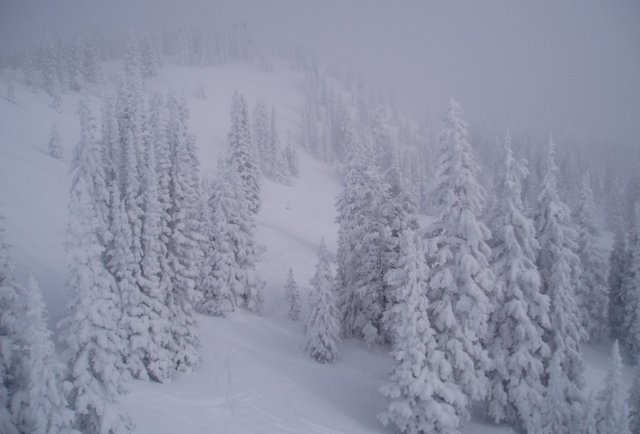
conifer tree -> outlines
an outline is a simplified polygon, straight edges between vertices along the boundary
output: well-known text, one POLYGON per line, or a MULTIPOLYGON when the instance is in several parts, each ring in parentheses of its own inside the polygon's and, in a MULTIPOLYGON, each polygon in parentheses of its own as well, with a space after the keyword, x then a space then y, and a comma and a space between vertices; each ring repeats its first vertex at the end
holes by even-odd
POLYGON ((142 231, 143 258, 141 263, 142 273, 141 290, 148 304, 146 311, 148 316, 149 340, 146 344, 145 364, 149 377, 155 381, 162 382, 170 378, 173 369, 170 350, 171 344, 169 325, 167 320, 170 316, 166 303, 170 289, 170 283, 167 276, 163 276, 162 263, 166 254, 166 246, 163 241, 163 211, 160 199, 160 192, 156 153, 163 140, 160 122, 159 113, 152 110, 149 121, 151 134, 146 147, 145 185, 143 193, 144 217, 142 231))
POLYGON ((580 190, 577 213, 578 235, 578 253, 582 267, 581 283, 578 294, 578 306, 582 316, 583 325, 591 341, 598 341, 607 335, 608 296, 607 280, 609 263, 600 239, 600 230, 595 221, 595 205, 589 177, 584 176, 580 190))
POLYGON ((287 142, 287 145, 285 149, 285 157, 290 174, 294 177, 299 177, 299 165, 297 152, 295 144, 289 135, 287 142))
POLYGON ((635 221, 630 226, 629 244, 626 262, 626 266, 623 273, 622 286, 621 290, 624 303, 622 330, 622 340, 626 353, 634 363, 640 361, 640 201, 635 206, 635 221))
POLYGON ((542 420, 543 421, 541 433, 546 434, 569 434, 573 425, 573 421, 574 415, 572 407, 566 402, 565 377, 561 363, 562 356, 560 350, 556 350, 551 357, 548 367, 548 385, 545 398, 545 411, 542 420))
POLYGON ((614 241, 609 260, 608 291, 609 289, 608 314, 608 321, 611 337, 623 343, 624 325, 625 298, 623 293, 624 287, 623 285, 628 263, 628 256, 627 235, 624 229, 624 224, 620 214, 619 217, 613 225, 614 241))
POLYGON ((13 275, 14 266, 9 254, 9 246, 5 238, 5 231, 2 217, 0 215, 0 346, 2 350, 0 354, 0 431, 9 434, 18 434, 17 425, 19 420, 18 415, 13 412, 13 405, 14 396, 21 386, 16 370, 22 363, 19 350, 21 344, 18 339, 21 325, 20 319, 22 315, 18 291, 13 275))
POLYGON ((296 283, 294 278, 292 269, 289 269, 287 280, 285 287, 285 300, 289 309, 288 310, 288 315, 291 320, 297 321, 300 317, 301 306, 300 303, 300 294, 296 283))
POLYGON ((583 409, 582 414, 578 423, 577 424, 580 434, 599 434, 597 426, 596 420, 597 409, 593 392, 587 398, 583 405, 583 409))
POLYGON ((305 353, 320 363, 334 363, 338 355, 340 342, 340 321, 333 288, 334 286, 333 277, 330 267, 330 260, 323 241, 318 252, 318 261, 315 274, 311 280, 312 292, 310 300, 310 312, 306 324, 306 336, 305 353))
POLYGON ((59 132, 55 123, 52 127, 51 131, 48 145, 49 155, 54 158, 59 160, 63 159, 63 155, 61 147, 60 138, 59 132))
POLYGON ((8 101, 14 104, 17 104, 17 100, 15 90, 15 86, 13 74, 10 74, 8 79, 7 86, 6 97, 8 101))
POLYGON ((108 192, 105 184, 100 151, 95 135, 94 121, 85 104, 80 107, 81 139, 76 148, 72 162, 72 183, 69 209, 70 221, 68 229, 69 237, 67 247, 70 270, 68 284, 71 290, 70 314, 62 323, 62 340, 66 345, 65 358, 70 369, 69 378, 71 385, 70 404, 76 414, 76 428, 83 432, 121 433, 129 431, 131 426, 127 419, 116 407, 116 401, 120 392, 124 369, 122 359, 125 347, 119 329, 121 312, 118 295, 111 277, 105 267, 105 234, 109 233, 107 226, 107 216, 108 192))
POLYGON ((258 212, 261 206, 259 177, 259 170, 256 164, 254 154, 251 150, 251 136, 245 98, 240 93, 236 91, 233 96, 231 112, 231 129, 228 136, 229 148, 227 162, 231 164, 240 175, 242 190, 244 194, 248 209, 254 216, 258 212))
POLYGON ((265 101, 259 98, 256 102, 252 115, 253 116, 252 123, 254 144, 255 158, 263 173, 270 175, 268 164, 268 152, 271 142, 269 135, 270 131, 269 115, 265 101))
POLYGON ((445 121, 445 126, 440 136, 442 150, 437 175, 437 184, 433 194, 436 206, 436 220, 427 230, 427 249, 431 272, 429 280, 429 298, 433 307, 432 326, 439 337, 437 346, 451 362, 456 380, 464 392, 472 399, 481 399, 486 395, 488 386, 486 373, 490 367, 490 360, 482 342, 487 338, 489 316, 491 312, 490 297, 494 284, 494 277, 489 265, 490 250, 486 242, 491 236, 489 229, 478 218, 483 209, 486 193, 477 180, 479 168, 475 161, 467 136, 467 125, 460 117, 461 107, 452 98, 445 121))
POLYGON ((574 253, 577 235, 573 228, 568 206, 562 202, 558 194, 557 183, 558 168, 555 162, 555 145, 551 141, 546 173, 544 178, 542 191, 539 196, 535 221, 540 247, 537 263, 542 280, 543 293, 550 298, 550 327, 544 341, 549 345, 553 354, 551 363, 547 367, 547 375, 548 395, 555 392, 558 396, 547 396, 547 402, 559 400, 553 404, 565 407, 552 410, 557 417, 565 417, 564 422, 555 421, 564 424, 565 428, 570 426, 570 420, 575 414, 582 400, 582 390, 584 386, 584 368, 580 345, 586 338, 576 300, 577 274, 576 270, 579 266, 579 257, 574 253))
POLYGON ((193 139, 188 133, 187 127, 186 108, 171 92, 167 98, 167 121, 165 127, 165 139, 168 143, 170 159, 170 178, 169 189, 170 199, 169 218, 168 261, 171 268, 171 280, 172 290, 167 304, 172 314, 170 327, 174 346, 173 350, 175 366, 179 370, 188 370, 199 364, 199 341, 193 307, 199 302, 200 294, 195 287, 198 274, 197 266, 201 263, 200 238, 198 231, 199 226, 196 220, 198 199, 197 194, 197 161, 194 161, 193 139))
POLYGON ((628 401, 629 421, 629 428, 631 433, 634 434, 640 433, 640 365, 636 364, 634 368, 634 379, 629 391, 628 401))
POLYGON ((615 341, 612 348, 611 359, 605 382, 604 388, 598 396, 599 406, 597 414, 597 422, 598 432, 605 433, 630 434, 628 419, 628 408, 625 398, 624 386, 622 383, 622 362, 617 341, 615 341))
POLYGON ((491 242, 493 253, 492 264, 496 278, 496 290, 493 297, 494 311, 490 318, 490 337, 488 347, 494 366, 491 372, 488 405, 488 413, 496 423, 506 421, 531 433, 540 431, 544 406, 544 365, 549 356, 549 347, 543 340, 545 332, 549 327, 549 298, 541 293, 541 279, 535 264, 538 245, 533 221, 525 215, 521 188, 522 182, 528 173, 524 162, 515 160, 511 147, 511 138, 507 137, 505 162, 498 190, 498 200, 492 212, 491 228, 493 236, 491 242))
POLYGON ((69 409, 62 381, 63 367, 55 358, 53 342, 45 321, 45 309, 37 282, 32 276, 27 287, 25 304, 26 308, 22 328, 23 338, 27 355, 27 364, 26 369, 28 381, 26 391, 26 405, 21 423, 23 431, 36 434, 59 433, 70 433, 74 418, 73 412, 69 409))
POLYGON ((389 382, 380 389, 390 402, 388 407, 379 417, 385 425, 392 422, 402 433, 458 433, 467 414, 468 399, 454 379, 453 369, 444 353, 438 348, 436 335, 430 323, 427 290, 428 269, 424 259, 425 252, 421 242, 412 232, 406 232, 401 239, 398 268, 389 271, 385 277, 392 289, 391 296, 394 300, 393 307, 395 321, 390 324, 397 338, 394 340, 392 353, 395 363, 389 382))

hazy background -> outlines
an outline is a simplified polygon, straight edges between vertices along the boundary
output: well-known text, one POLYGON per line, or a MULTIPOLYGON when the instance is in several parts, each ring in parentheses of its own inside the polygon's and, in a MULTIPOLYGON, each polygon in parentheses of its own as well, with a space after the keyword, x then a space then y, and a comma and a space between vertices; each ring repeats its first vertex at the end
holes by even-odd
POLYGON ((376 87, 396 90, 399 104, 416 117, 439 118, 449 97, 453 96, 463 104, 469 121, 478 125, 488 124, 495 128, 532 129, 561 135, 568 134, 578 140, 633 144, 640 148, 640 0, 534 0, 433 1, 405 0, 172 0, 0 0, 0 38, 5 41, 27 39, 35 35, 99 28, 125 31, 129 28, 156 29, 162 26, 221 24, 236 21, 246 21, 257 40, 306 44, 315 49, 323 65, 361 73, 376 87))

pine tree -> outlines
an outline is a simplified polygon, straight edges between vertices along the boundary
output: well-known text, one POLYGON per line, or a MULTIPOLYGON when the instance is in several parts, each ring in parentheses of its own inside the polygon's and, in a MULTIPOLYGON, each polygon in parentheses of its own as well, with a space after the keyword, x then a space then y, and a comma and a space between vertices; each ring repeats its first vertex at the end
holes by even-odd
POLYGON ((254 154, 251 150, 251 138, 245 98, 240 93, 236 91, 233 96, 231 112, 231 129, 228 136, 229 148, 227 161, 240 175, 242 190, 244 194, 248 209, 254 216, 258 212, 261 206, 259 176, 259 170, 256 164, 254 154))
POLYGON ((437 175, 437 185, 433 194, 436 205, 436 220, 427 230, 427 249, 431 272, 429 280, 429 294, 433 315, 431 319, 434 330, 439 337, 437 346, 451 362, 456 380, 464 392, 472 399, 481 399, 486 395, 488 386, 486 373, 490 366, 490 359, 482 344, 488 333, 488 320, 491 310, 489 298, 494 285, 494 277, 489 265, 490 250, 486 242, 491 236, 489 229, 477 217, 482 212, 486 193, 477 180, 479 168, 475 162, 467 136, 467 125, 460 117, 461 107, 452 99, 440 138, 442 149, 437 175))
POLYGON ((614 235, 614 241, 609 260, 610 265, 608 279, 609 298, 608 305, 608 321, 611 337, 623 342, 624 319, 625 299, 623 292, 623 282, 627 267, 628 255, 627 237, 624 228, 624 222, 620 213, 616 213, 616 217, 612 223, 612 228, 614 235))
POLYGON ((288 137, 287 144, 285 151, 285 157, 290 174, 294 177, 299 177, 299 166, 298 157, 297 153, 296 146, 291 137, 288 137))
POLYGON ((55 359, 53 342, 45 321, 45 309, 37 282, 31 276, 26 293, 26 310, 23 320, 22 332, 27 354, 27 365, 26 370, 28 379, 27 388, 27 403, 22 420, 22 428, 25 432, 41 434, 54 433, 70 433, 74 418, 73 412, 69 410, 62 382, 63 367, 55 359))
POLYGON ((583 378, 584 367, 580 344, 586 338, 576 300, 577 270, 580 260, 574 252, 577 236, 572 223, 568 206, 562 202, 558 194, 557 183, 558 168, 555 163, 555 145, 551 142, 546 174, 544 178, 542 191, 539 196, 535 222, 540 246, 537 264, 542 280, 543 293, 550 298, 550 327, 545 338, 553 353, 552 360, 547 369, 548 394, 556 393, 560 396, 547 397, 548 404, 557 399, 555 404, 565 408, 552 409, 555 415, 565 417, 564 422, 555 421, 564 424, 565 428, 570 426, 570 421, 582 400, 583 378))
POLYGON ((579 434, 598 434, 599 432, 597 428, 596 417, 597 412, 597 408, 595 404, 595 399, 592 392, 587 398, 584 403, 581 417, 578 424, 579 434))
POLYGON ((629 418, 629 429, 632 434, 636 434, 640 433, 640 364, 635 364, 635 373, 633 382, 629 390, 628 402, 629 418))
POLYGON ((54 158, 59 160, 63 160, 63 153, 61 148, 59 131, 54 123, 51 130, 50 137, 48 145, 49 155, 54 158))
POLYGON ((498 200, 492 212, 491 228, 493 236, 491 242, 493 253, 492 263, 496 279, 496 290, 493 298, 494 310, 490 318, 490 329, 491 337, 488 341, 488 347, 494 366, 490 376, 488 413, 497 424, 503 421, 522 428, 527 432, 533 433, 540 430, 544 405, 544 364, 549 356, 549 348, 542 338, 549 327, 549 298, 541 293, 541 279, 535 264, 538 247, 533 221, 524 214, 521 185, 528 172, 523 161, 515 160, 511 147, 511 138, 507 137, 505 161, 497 196, 498 200))
POLYGON ((145 178, 145 186, 143 190, 144 217, 142 231, 143 256, 141 265, 142 271, 142 277, 141 290, 146 299, 150 340, 146 344, 145 364, 149 377, 155 381, 162 382, 170 378, 173 370, 170 351, 171 343, 169 324, 167 320, 170 316, 166 303, 170 289, 168 277, 163 275, 161 262, 165 259, 166 247, 163 241, 163 214, 157 169, 156 149, 163 140, 160 125, 159 112, 151 110, 150 128, 152 132, 147 144, 145 178))
POLYGON ((258 99, 254 107, 252 115, 252 136, 254 140, 254 144, 255 160, 262 170, 263 173, 269 175, 271 174, 268 164, 268 151, 271 141, 269 136, 270 132, 269 114, 264 100, 258 99))
POLYGON ((297 322, 300 317, 301 306, 300 305, 300 294, 296 283, 294 278, 292 269, 289 269, 287 280, 285 287, 285 300, 289 309, 288 314, 289 318, 297 322))
POLYGON ((379 416, 385 425, 392 422, 402 433, 459 433, 464 418, 468 417, 467 409, 468 399, 456 383, 453 374, 453 369, 444 353, 437 348, 437 337, 429 321, 429 304, 427 294, 427 281, 428 271, 424 258, 425 252, 421 242, 411 231, 402 235, 398 268, 388 271, 386 279, 392 288, 391 295, 394 299, 393 308, 395 321, 390 325, 397 337, 394 341, 392 353, 395 363, 389 382, 379 390, 390 400, 388 408, 379 416))
POLYGON ((545 403, 546 403, 541 433, 546 434, 570 434, 573 420, 573 410, 567 402, 565 397, 566 393, 564 383, 565 383, 563 369, 561 365, 561 358, 560 351, 556 350, 552 356, 548 368, 548 387, 546 392, 545 403))
POLYGON ((9 434, 18 434, 17 424, 19 419, 13 411, 15 395, 21 389, 20 379, 17 374, 16 369, 23 364, 20 358, 20 343, 18 339, 20 331, 22 314, 19 299, 18 289, 13 277, 14 266, 9 254, 9 246, 6 241, 4 225, 0 224, 0 349, 0 402, 0 431, 9 434))
POLYGON ((640 360, 640 201, 635 206, 635 221, 630 227, 629 243, 625 269, 623 270, 623 274, 621 291, 624 304, 622 327, 622 343, 627 354, 634 363, 640 360))
POLYGON ((115 290, 115 285, 104 264, 108 216, 107 212, 108 194, 101 165, 102 156, 95 135, 94 121, 85 104, 80 107, 81 139, 75 150, 72 166, 72 183, 69 209, 70 221, 68 228, 69 239, 67 249, 70 268, 68 284, 71 290, 70 314, 62 323, 62 340, 66 345, 65 358, 70 369, 69 378, 71 385, 70 404, 76 413, 76 428, 83 432, 121 433, 129 431, 131 426, 126 417, 115 408, 117 398, 120 393, 124 367, 122 362, 125 346, 119 331, 120 311, 119 296, 115 290))
POLYGON ((589 177, 584 176, 579 196, 577 213, 578 233, 578 253, 582 267, 581 283, 578 294, 578 306, 583 318, 583 325, 591 341, 598 341, 607 335, 608 296, 607 292, 608 262, 605 250, 600 239, 600 230, 595 221, 595 205, 589 177))
POLYGON ((15 86, 13 74, 10 74, 7 84, 7 88, 6 97, 8 101, 14 104, 17 104, 17 100, 15 90, 15 86))
POLYGON ((197 231, 200 224, 196 221, 198 200, 197 193, 197 160, 194 162, 193 138, 188 134, 187 127, 186 108, 171 92, 167 98, 167 122, 165 126, 165 140, 167 140, 170 154, 170 179, 169 190, 170 194, 168 254, 168 261, 171 268, 171 280, 172 290, 167 304, 172 314, 170 328, 172 333, 175 366, 179 370, 188 370, 199 364, 199 341, 193 307, 199 302, 200 294, 195 287, 198 274, 197 266, 201 263, 200 236, 197 231))
POLYGON ((318 252, 318 261, 315 274, 311 280, 312 292, 310 302, 310 312, 306 324, 306 336, 305 353, 320 363, 333 363, 337 359, 340 342, 340 328, 339 315, 333 290, 334 283, 330 265, 330 260, 323 241, 318 252))
POLYGON ((615 341, 612 349, 611 360, 605 381, 604 389, 600 393, 598 397, 599 407, 597 414, 597 424, 599 432, 604 433, 630 434, 628 419, 628 411, 624 389, 622 382, 622 362, 617 341, 615 341))

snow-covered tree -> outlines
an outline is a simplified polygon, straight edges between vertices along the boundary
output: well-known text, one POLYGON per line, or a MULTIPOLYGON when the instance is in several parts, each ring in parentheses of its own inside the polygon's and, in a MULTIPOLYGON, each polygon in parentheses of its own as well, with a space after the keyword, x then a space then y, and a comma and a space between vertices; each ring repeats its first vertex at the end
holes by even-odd
POLYGON ((393 299, 394 322, 390 324, 397 338, 394 340, 392 353, 395 363, 389 382, 380 389, 390 402, 388 407, 379 417, 385 425, 392 423, 403 433, 459 433, 464 419, 468 416, 468 397, 462 392, 454 377, 453 368, 445 354, 438 348, 437 337, 430 323, 429 314, 430 308, 427 293, 428 270, 424 257, 425 253, 422 243, 412 232, 406 232, 401 239, 398 267, 387 272, 386 279, 392 289, 390 294, 393 299))
POLYGON ((640 361, 640 201, 635 206, 635 221, 630 226, 629 242, 626 263, 623 273, 622 286, 621 290, 624 303, 622 330, 622 343, 627 354, 634 363, 640 361))
POLYGON ((285 286, 285 300, 288 307, 288 315, 291 320, 297 321, 300 317, 301 308, 300 301, 300 293, 293 275, 293 270, 289 269, 285 286))
POLYGON ((490 317, 490 335, 488 347, 494 366, 490 376, 490 386, 488 400, 488 413, 496 423, 504 421, 521 428, 530 433, 539 432, 544 408, 544 365, 549 356, 549 347, 543 340, 545 332, 549 327, 549 298, 541 293, 541 279, 535 263, 538 246, 533 221, 525 215, 522 199, 522 182, 528 173, 524 161, 515 160, 511 147, 511 138, 507 137, 505 162, 497 194, 498 199, 492 211, 491 227, 492 233, 491 246, 493 251, 492 264, 496 279, 496 289, 493 296, 494 310, 490 317))
POLYGON ((624 223, 621 214, 618 214, 618 218, 613 223, 614 241, 609 260, 608 291, 609 291, 608 310, 608 321, 611 337, 623 343, 624 323, 624 314, 626 301, 623 292, 624 288, 623 284, 628 262, 628 251, 627 235, 624 229, 624 223))
POLYGON ((20 302, 18 289, 13 276, 14 266, 9 254, 9 246, 5 238, 5 231, 2 217, 0 217, 0 350, 0 431, 9 434, 18 434, 18 416, 13 410, 15 406, 15 395, 24 387, 17 369, 24 364, 21 358, 19 336, 21 327, 22 309, 20 302))
POLYGON ((552 410, 556 416, 568 417, 563 423, 565 431, 582 400, 584 366, 580 345, 586 338, 576 300, 576 288, 578 279, 579 259, 575 253, 577 236, 572 223, 568 206, 562 202, 558 194, 557 181, 558 168, 555 162, 555 145, 551 141, 546 173, 538 202, 535 221, 540 247, 537 263, 542 280, 543 293, 550 298, 550 327, 545 338, 553 353, 552 360, 547 369, 548 394, 556 393, 560 396, 547 396, 547 402, 557 399, 557 405, 565 407, 552 410))
POLYGON ((124 369, 122 359, 125 348, 119 328, 121 314, 119 295, 116 290, 116 286, 104 263, 107 214, 108 193, 104 180, 101 151, 95 136, 94 121, 86 105, 82 104, 80 109, 81 139, 76 148, 72 162, 72 182, 70 202, 67 251, 70 268, 68 283, 71 290, 71 300, 69 316, 62 322, 62 341, 66 344, 65 359, 70 368, 68 379, 71 383, 70 404, 76 414, 76 428, 83 432, 119 433, 129 431, 131 426, 127 419, 116 407, 116 401, 120 392, 124 369))
MULTIPOLYGON (((148 326, 149 341, 145 343, 145 364, 148 375, 153 380, 162 382, 170 378, 173 368, 171 357, 171 339, 168 320, 170 316, 166 303, 170 289, 169 277, 164 275, 161 262, 165 260, 166 246, 163 240, 163 211, 160 196, 159 178, 157 171, 158 167, 156 155, 163 139, 159 116, 159 112, 151 110, 151 114, 149 118, 151 135, 147 143, 143 196, 144 217, 142 231, 142 238, 143 256, 141 265, 142 273, 142 279, 140 289, 145 297, 148 326)), ((161 103, 156 100, 158 109, 161 103)))
POLYGON ((268 156, 269 158, 269 148, 271 143, 269 135, 270 135, 270 123, 269 114, 266 103, 261 98, 257 100, 252 113, 252 135, 254 142, 255 157, 258 164, 265 174, 269 173, 268 156))
POLYGON ((57 126, 54 124, 51 129, 49 141, 48 145, 49 155, 54 158, 59 160, 63 159, 63 152, 62 152, 60 136, 57 126))
POLYGON ((337 359, 340 342, 340 321, 334 293, 334 284, 329 257, 323 241, 318 252, 318 262, 316 266, 316 271, 310 282, 312 289, 310 300, 310 312, 305 326, 307 340, 305 346, 305 353, 320 363, 332 363, 337 359))
POLYGON ((600 229, 596 223, 595 215, 595 203, 589 177, 584 176, 580 190, 576 215, 578 227, 578 253, 582 267, 581 284, 578 288, 578 306, 582 316, 583 325, 591 341, 598 341, 607 335, 608 295, 607 280, 609 263, 606 251, 602 244, 600 229))
POLYGON ((290 174, 295 177, 299 177, 299 165, 297 152, 296 145, 289 135, 287 139, 287 144, 285 148, 285 154, 286 160, 290 174))
POLYGON ((27 286, 25 304, 26 308, 22 326, 23 339, 27 356, 27 363, 26 370, 28 381, 26 391, 26 404, 21 420, 21 431, 37 434, 60 433, 70 433, 74 418, 73 412, 69 409, 62 382, 63 376, 63 366, 55 359, 54 348, 50 333, 46 326, 45 309, 37 282, 32 276, 27 286))
POLYGON ((605 433, 630 434, 628 418, 628 410, 622 377, 622 361, 619 350, 617 341, 615 341, 612 348, 611 359, 605 380, 605 385, 598 397, 599 407, 597 413, 597 422, 598 432, 605 433))
POLYGON ((563 357, 557 349, 552 356, 548 368, 548 386, 546 391, 545 404, 545 409, 542 421, 542 429, 540 432, 544 434, 571 434, 574 421, 574 410, 566 400, 565 376, 561 363, 563 357))
POLYGON ((489 264, 490 250, 487 241, 491 236, 489 229, 478 217, 483 210, 486 193, 478 181, 479 168, 475 160, 468 140, 467 125, 460 117, 462 108, 452 98, 445 120, 445 126, 440 136, 441 152, 437 174, 437 183, 433 194, 437 219, 426 230, 428 259, 431 269, 429 281, 429 298, 433 314, 430 321, 438 337, 438 349, 444 352, 453 367, 456 381, 471 399, 481 399, 487 394, 488 382, 486 374, 492 364, 483 345, 488 333, 488 321, 491 310, 490 297, 494 287, 494 276, 489 264))
POLYGON ((635 369, 635 373, 633 382, 629 390, 628 402, 629 420, 629 428, 631 433, 634 434, 640 433, 640 365, 636 363, 635 369))
POLYGON ((241 185, 249 211, 254 215, 258 212, 261 206, 259 176, 259 170, 256 164, 254 154, 251 149, 252 148, 249 120, 247 112, 245 97, 236 91, 233 96, 231 112, 231 129, 228 136, 228 141, 229 145, 227 162, 239 173, 241 181, 241 185))
POLYGON ((165 134, 170 154, 170 178, 169 191, 171 203, 169 211, 169 234, 167 255, 170 267, 172 289, 167 302, 172 315, 170 329, 172 334, 175 366, 179 370, 188 370, 199 364, 199 340, 194 310, 201 296, 195 285, 199 274, 197 267, 201 264, 201 259, 199 223, 196 219, 198 202, 198 163, 194 147, 194 140, 187 130, 187 110, 185 103, 170 93, 167 98, 167 121, 165 125, 165 134))
POLYGON ((595 400, 593 392, 586 399, 583 405, 582 412, 579 422, 576 424, 578 429, 577 432, 581 434, 599 434, 596 420, 597 413, 597 409, 595 400))
POLYGON ((8 79, 7 86, 6 97, 8 101, 14 104, 17 104, 17 100, 16 96, 14 79, 13 74, 10 74, 8 79))

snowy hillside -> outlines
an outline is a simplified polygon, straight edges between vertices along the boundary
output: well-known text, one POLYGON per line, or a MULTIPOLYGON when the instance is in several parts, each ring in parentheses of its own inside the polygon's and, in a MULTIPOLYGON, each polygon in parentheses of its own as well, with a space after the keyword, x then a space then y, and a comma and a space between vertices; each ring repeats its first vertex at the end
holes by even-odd
MULTIPOLYGON (((313 274, 321 238, 335 255, 337 237, 335 202, 339 189, 336 167, 320 162, 299 148, 300 174, 291 187, 262 178, 262 208, 257 217, 258 269, 267 282, 264 312, 259 316, 239 310, 226 319, 198 316, 202 348, 202 364, 195 372, 178 374, 171 384, 136 381, 127 384, 129 393, 122 398, 122 405, 134 420, 136 433, 291 433, 344 434, 393 432, 378 421, 378 416, 387 403, 377 389, 387 380, 393 362, 385 347, 368 348, 360 340, 346 340, 336 364, 318 364, 303 353, 304 336, 302 323, 289 320, 283 299, 286 274, 291 267, 303 295, 303 317, 307 310, 308 283, 313 274)), ((49 94, 16 82, 16 105, 0 97, 0 209, 18 268, 17 277, 23 283, 31 272, 39 281, 49 313, 51 329, 62 319, 69 296, 65 283, 67 271, 64 255, 65 230, 68 219, 69 163, 72 149, 79 139, 77 108, 79 93, 64 95, 60 112, 51 107, 49 94), (53 123, 60 131, 64 160, 50 158, 46 147, 53 123)), ((145 82, 147 90, 164 90, 171 88, 184 94, 189 104, 191 130, 195 135, 203 175, 212 180, 217 174, 217 160, 226 152, 231 96, 235 89, 245 94, 252 105, 257 98, 263 98, 278 111, 281 135, 299 135, 303 100, 303 75, 278 62, 273 72, 265 72, 250 63, 233 63, 205 68, 167 65, 160 69, 159 76, 145 82), (196 97, 196 87, 203 86, 207 99, 196 97)), ((599 391, 608 365, 609 345, 585 347, 588 387, 599 391)), ((466 433, 487 433, 512 432, 476 418, 464 428, 466 433)), ((101 98, 97 88, 90 87, 82 92, 98 114, 101 98)), ((119 62, 107 64, 107 77, 117 73, 122 66, 119 62)), ((631 369, 625 368, 626 384, 630 384, 631 369)))

